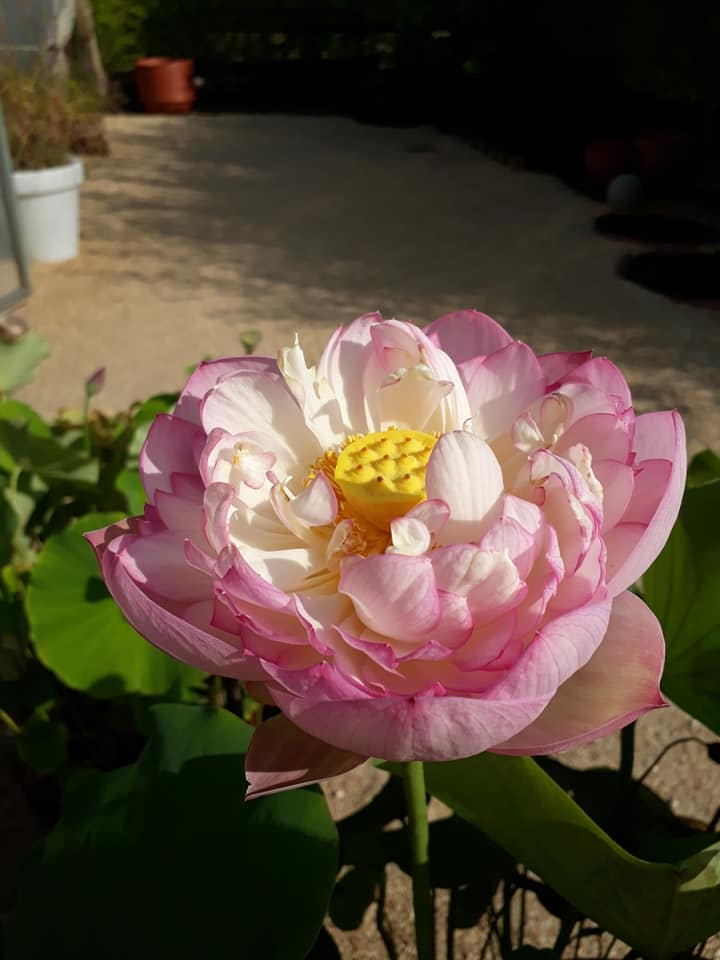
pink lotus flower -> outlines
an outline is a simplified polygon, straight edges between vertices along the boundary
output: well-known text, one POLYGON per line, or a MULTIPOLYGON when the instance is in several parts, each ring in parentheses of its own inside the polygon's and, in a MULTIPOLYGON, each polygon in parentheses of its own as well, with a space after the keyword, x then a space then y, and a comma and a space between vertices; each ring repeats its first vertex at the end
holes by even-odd
POLYGON ((204 363, 192 374, 173 414, 156 418, 139 464, 149 503, 144 515, 90 535, 105 579, 130 624, 159 649, 202 670, 244 680, 254 695, 282 711, 257 729, 247 758, 251 795, 330 777, 374 756, 390 760, 450 760, 490 750, 516 755, 554 752, 613 731, 664 701, 658 689, 665 651, 659 623, 629 588, 657 556, 679 511, 686 466, 683 424, 676 411, 635 416, 627 384, 612 362, 582 352, 537 355, 485 315, 468 310, 442 317, 425 329, 370 313, 334 333, 316 368, 308 367, 298 342, 277 358, 247 357, 204 363))

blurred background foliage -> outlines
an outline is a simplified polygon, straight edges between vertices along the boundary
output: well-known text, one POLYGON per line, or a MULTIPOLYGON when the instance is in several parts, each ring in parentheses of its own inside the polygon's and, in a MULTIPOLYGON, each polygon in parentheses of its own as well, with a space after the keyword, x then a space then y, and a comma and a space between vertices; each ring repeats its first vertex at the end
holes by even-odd
POLYGON ((691 0, 687 4, 648 0, 591 0, 581 5, 565 0, 542 4, 496 0, 394 0, 265 0, 91 0, 106 69, 115 73, 129 70, 138 56, 167 55, 232 62, 296 59, 348 60, 373 59, 395 66, 416 61, 432 71, 477 73, 494 77, 495 92, 501 95, 503 86, 522 81, 528 83, 527 95, 539 99, 561 80, 586 94, 601 85, 690 102, 701 100, 719 106, 720 82, 712 57, 720 39, 720 8, 709 0, 691 0))
POLYGON ((570 174, 585 143, 598 138, 630 136, 658 130, 683 130, 700 143, 699 153, 712 152, 712 134, 720 109, 720 76, 715 65, 720 36, 720 8, 709 0, 691 0, 687 4, 648 0, 590 0, 582 5, 563 0, 540 4, 501 0, 394 0, 241 0, 92 0, 103 61, 127 105, 134 104, 133 63, 141 56, 193 57, 201 83, 199 109, 353 113, 358 119, 395 125, 429 123, 494 146, 535 166, 570 174))

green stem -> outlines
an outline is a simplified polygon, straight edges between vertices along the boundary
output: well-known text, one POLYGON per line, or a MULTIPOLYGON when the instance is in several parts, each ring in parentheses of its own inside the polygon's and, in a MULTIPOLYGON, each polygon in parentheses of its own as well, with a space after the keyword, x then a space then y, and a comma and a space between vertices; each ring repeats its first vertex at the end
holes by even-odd
POLYGON ((621 729, 620 781, 617 796, 616 808, 612 817, 616 832, 612 834, 620 843, 627 842, 628 823, 633 816, 629 813, 636 804, 636 791, 637 785, 633 778, 633 772, 635 764, 635 724, 634 722, 621 729))
POLYGON ((225 694, 223 686, 223 678, 219 675, 212 675, 209 693, 209 699, 212 706, 220 708, 224 706, 225 702, 225 694))
POLYGON ((86 392, 83 405, 83 429, 84 445, 86 453, 89 455, 91 454, 91 446, 90 425, 89 421, 90 415, 90 398, 86 392))
POLYGON ((403 764, 403 778, 411 845, 416 943, 418 960, 435 960, 433 899, 430 878, 429 845, 429 828, 427 814, 427 804, 423 763, 419 761, 411 761, 403 764))
POLYGON ((0 708, 0 722, 4 723, 11 731, 14 735, 19 736, 22 732, 20 727, 6 711, 0 708))
POLYGON ((628 781, 632 781, 632 774, 634 765, 635 747, 635 724, 634 722, 621 729, 621 746, 620 773, 624 780, 628 781))

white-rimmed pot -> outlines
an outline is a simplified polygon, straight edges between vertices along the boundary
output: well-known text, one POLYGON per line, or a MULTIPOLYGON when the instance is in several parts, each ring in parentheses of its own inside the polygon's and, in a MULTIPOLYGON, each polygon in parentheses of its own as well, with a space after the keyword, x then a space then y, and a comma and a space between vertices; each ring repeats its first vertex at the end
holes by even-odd
POLYGON ((20 227, 27 254, 31 260, 48 263, 65 261, 77 256, 79 248, 79 190, 84 178, 83 162, 78 157, 70 157, 66 164, 39 170, 15 171, 13 177, 18 203, 20 227))

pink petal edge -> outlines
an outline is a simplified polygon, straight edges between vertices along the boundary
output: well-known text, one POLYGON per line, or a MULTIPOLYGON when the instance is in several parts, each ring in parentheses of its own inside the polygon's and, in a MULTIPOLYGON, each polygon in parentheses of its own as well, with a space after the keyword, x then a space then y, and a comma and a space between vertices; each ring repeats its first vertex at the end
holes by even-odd
POLYGON ((687 450, 684 424, 677 410, 650 413, 639 416, 636 421, 635 444, 639 463, 646 459, 668 459, 673 464, 666 488, 653 517, 642 534, 616 568, 608 584, 613 596, 617 596, 639 579, 657 557, 666 543, 679 512, 685 487, 687 468, 687 450))
POLYGON ((539 717, 562 683, 588 661, 606 634, 611 599, 605 596, 589 606, 562 615, 541 628, 525 654, 497 685, 478 697, 439 694, 433 689, 413 697, 373 696, 347 682, 342 685, 336 673, 316 667, 300 672, 306 674, 305 680, 296 672, 268 668, 278 685, 272 688, 275 702, 292 721, 308 733, 342 749, 393 761, 420 760, 439 761, 470 756, 505 742, 539 717))
POLYGON ((491 354, 513 342, 512 336, 498 323, 490 317, 476 310, 458 311, 441 316, 425 328, 425 334, 433 341, 458 364, 482 356, 491 354))
POLYGON ((242 679, 266 680, 266 674, 257 660, 245 657, 240 648, 229 641, 205 631, 185 619, 166 610, 144 593, 127 572, 117 552, 117 547, 121 549, 127 524, 133 525, 133 519, 84 535, 93 547, 105 582, 130 625, 147 640, 162 651, 199 670, 242 679), (119 537, 123 537, 114 547, 113 542, 119 537))
POLYGON ((262 723, 254 733, 246 757, 246 776, 249 785, 246 795, 247 800, 301 786, 305 786, 327 780, 353 769, 366 761, 366 757, 335 748, 305 733, 280 713, 262 723))
POLYGON ((607 735, 619 729, 650 710, 668 705, 658 687, 664 663, 665 650, 661 627, 654 615, 644 603, 633 594, 626 592, 615 598, 607 632, 601 644, 588 663, 562 684, 546 708, 534 722, 505 743, 493 748, 493 752, 515 755, 539 755, 558 752, 607 735))
POLYGON ((224 358, 208 361, 202 361, 191 374, 179 397, 174 414, 199 426, 200 422, 201 403, 204 397, 217 383, 222 377, 231 375, 243 369, 262 371, 278 372, 276 359, 265 356, 242 356, 224 358))

